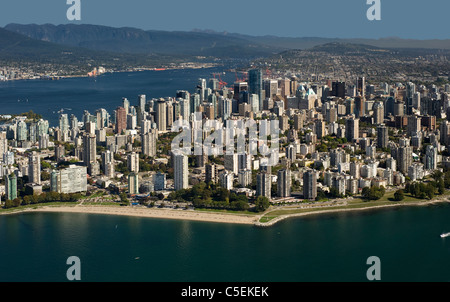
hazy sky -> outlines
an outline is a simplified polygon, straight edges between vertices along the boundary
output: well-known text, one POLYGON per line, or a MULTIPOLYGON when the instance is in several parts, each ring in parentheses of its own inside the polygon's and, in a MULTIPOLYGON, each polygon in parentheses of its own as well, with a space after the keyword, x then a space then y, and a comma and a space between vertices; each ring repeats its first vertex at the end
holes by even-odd
MULTIPOLYGON (((381 0, 381 21, 368 21, 366 13, 370 5, 366 4, 367 0, 231 0, 224 1, 209 0, 81 0, 81 20, 72 23, 96 24, 117 27, 134 27, 144 29, 189 31, 193 29, 208 29, 254 35, 273 35, 291 37, 329 37, 352 38, 371 38, 394 37, 424 39, 450 39, 449 22, 450 0, 381 0)), ((28 24, 33 23, 39 24, 50 23, 55 24, 70 23, 65 16, 69 7, 64 0, 0 0, 0 27, 10 23, 28 24)))

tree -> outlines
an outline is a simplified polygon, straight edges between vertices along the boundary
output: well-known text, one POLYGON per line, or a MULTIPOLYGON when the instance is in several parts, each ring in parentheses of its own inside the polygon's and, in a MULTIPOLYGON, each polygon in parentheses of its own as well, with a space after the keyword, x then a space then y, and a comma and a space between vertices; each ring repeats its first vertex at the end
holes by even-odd
MULTIPOLYGON (((335 187, 331 187, 330 189, 330 193, 329 193, 332 198, 342 198, 343 196, 343 194, 340 194, 338 189, 335 187)), ((319 197, 319 196, 320 195, 316 196, 319 197)), ((317 198, 316 199, 317 201, 317 198)))
POLYGON ((44 181, 50 180, 50 175, 51 177, 50 173, 49 173, 46 171, 42 171, 41 176, 41 180, 44 181))
POLYGON ((259 212, 263 212, 269 208, 270 206, 270 202, 268 198, 264 196, 258 196, 255 203, 256 207, 256 211, 259 212))
POLYGON ((430 200, 434 198, 435 194, 435 187, 430 183, 428 183, 425 188, 425 193, 426 195, 430 200))
POLYGON ((431 176, 432 176, 432 177, 435 181, 439 181, 444 175, 441 171, 437 170, 433 172, 431 176))
POLYGON ((404 194, 403 190, 400 189, 398 190, 394 193, 394 200, 397 201, 402 201, 404 198, 404 194))
POLYGON ((20 206, 22 202, 21 198, 15 198, 12 202, 14 207, 18 207, 20 206))
POLYGON ((169 193, 168 198, 170 201, 176 201, 177 199, 177 194, 174 190, 173 192, 169 193))
POLYGON ((363 198, 370 200, 377 200, 384 196, 385 192, 385 188, 383 186, 377 187, 379 186, 373 186, 371 187, 364 187, 362 191, 362 194, 363 198))
POLYGON ((23 197, 23 204, 25 205, 29 205, 31 202, 31 195, 27 195, 23 197))
POLYGON ((232 207, 230 208, 240 211, 248 210, 249 206, 248 202, 246 202, 242 200, 238 200, 231 202, 230 206, 232 207))
POLYGON ((439 195, 440 195, 444 194, 445 190, 445 185, 444 180, 442 177, 437 181, 438 191, 439 195))
POLYGON ((7 209, 13 207, 13 203, 11 199, 10 201, 9 199, 5 201, 5 203, 4 208, 7 209))
POLYGON ((317 188, 317 196, 315 200, 318 201, 322 200, 327 199, 326 193, 320 188, 317 188))
POLYGON ((404 192, 409 193, 411 193, 410 190, 411 185, 408 181, 408 183, 406 183, 404 192))
POLYGON ((120 199, 122 204, 125 205, 129 205, 129 201, 125 192, 123 192, 119 194, 120 199))
POLYGON ((362 197, 366 199, 368 199, 370 192, 370 188, 368 187, 364 187, 362 190, 362 197))
POLYGON ((41 159, 41 169, 50 169, 52 168, 51 164, 46 161, 45 161, 41 159))

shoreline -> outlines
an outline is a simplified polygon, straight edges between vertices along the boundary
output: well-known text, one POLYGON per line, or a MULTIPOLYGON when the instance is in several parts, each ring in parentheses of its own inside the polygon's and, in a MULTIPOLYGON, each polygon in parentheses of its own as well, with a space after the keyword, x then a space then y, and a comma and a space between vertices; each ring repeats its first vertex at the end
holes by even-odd
POLYGON ((49 206, 44 206, 33 209, 29 208, 5 213, 0 213, 0 215, 4 215, 39 212, 72 213, 98 214, 150 218, 182 220, 222 223, 241 224, 252 225, 258 227, 269 227, 279 222, 287 219, 312 215, 317 215, 329 213, 350 212, 366 211, 386 208, 412 206, 423 206, 441 203, 450 203, 450 199, 438 199, 422 202, 405 203, 381 205, 377 205, 359 208, 334 209, 330 208, 322 210, 288 214, 278 216, 266 222, 259 222, 260 218, 270 213, 270 211, 257 215, 252 216, 244 214, 208 212, 189 210, 177 209, 179 210, 171 209, 145 208, 141 207, 126 207, 101 205, 49 206))
POLYGON ((122 73, 129 73, 149 71, 162 71, 179 70, 183 70, 202 69, 215 68, 221 66, 221 64, 213 63, 209 65, 205 62, 206 66, 186 66, 164 67, 138 67, 130 69, 116 70, 110 70, 103 73, 97 76, 90 76, 87 74, 62 75, 47 76, 50 78, 44 78, 47 77, 43 75, 38 77, 22 78, 15 79, 1 80, 0 83, 14 82, 19 81, 33 81, 37 80, 48 81, 56 81, 65 79, 80 78, 95 78, 99 76, 107 74, 122 73))
MULTIPOLYGON (((400 203, 396 204, 378 205, 358 208, 336 209, 330 209, 315 211, 282 215, 276 217, 266 222, 259 222, 259 219, 255 224, 255 226, 262 227, 268 227, 286 219, 311 215, 320 214, 334 213, 347 212, 354 212, 371 210, 375 210, 379 209, 396 207, 415 206, 425 206, 434 204, 445 203, 450 203, 450 199, 436 199, 423 202, 400 203)), ((268 211, 265 215, 270 213, 268 211)))
POLYGON ((101 214, 137 217, 183 220, 224 223, 243 224, 253 225, 259 220, 260 216, 254 216, 222 213, 204 212, 189 210, 162 209, 152 208, 131 207, 109 206, 95 206, 78 205, 74 206, 44 206, 34 209, 27 209, 16 211, 9 213, 1 213, 5 215, 32 212, 46 212, 69 213, 101 214))

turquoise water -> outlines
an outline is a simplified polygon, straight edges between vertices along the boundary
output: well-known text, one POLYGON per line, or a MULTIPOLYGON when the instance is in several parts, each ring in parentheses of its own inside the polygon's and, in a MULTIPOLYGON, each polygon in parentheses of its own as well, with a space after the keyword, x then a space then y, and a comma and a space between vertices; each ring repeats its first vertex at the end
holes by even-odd
POLYGON ((381 281, 450 281, 450 238, 442 239, 439 235, 450 230, 450 205, 435 205, 420 207, 408 207, 361 212, 317 215, 285 220, 269 228, 259 228, 255 226, 88 214, 60 213, 28 213, 0 216, 0 281, 66 281, 67 261, 68 256, 78 256, 81 261, 81 281, 256 281, 366 281, 367 261, 368 256, 378 256, 381 261, 381 281))

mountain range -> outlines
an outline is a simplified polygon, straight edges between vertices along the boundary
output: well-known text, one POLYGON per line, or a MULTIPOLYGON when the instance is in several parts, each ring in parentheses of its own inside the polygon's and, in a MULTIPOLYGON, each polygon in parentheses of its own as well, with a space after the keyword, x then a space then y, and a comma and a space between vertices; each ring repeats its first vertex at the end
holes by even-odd
POLYGON ((149 54, 147 53, 171 55, 186 55, 224 57, 234 57, 263 56, 285 49, 280 47, 267 46, 238 37, 200 32, 146 31, 134 28, 117 28, 94 25, 77 25, 73 24, 61 25, 53 25, 49 24, 39 25, 32 24, 28 25, 8 24, 5 29, 28 37, 36 40, 50 42, 68 46, 79 47, 99 51, 104 51, 120 53, 149 54))
POLYGON ((126 27, 118 28, 96 25, 83 24, 79 25, 73 24, 56 25, 48 24, 39 25, 33 24, 24 25, 16 24, 8 24, 5 29, 28 37, 37 40, 68 46, 84 48, 93 50, 120 53, 180 55, 224 57, 260 57, 291 49, 308 49, 319 45, 336 42, 341 43, 363 44, 383 48, 416 48, 439 49, 450 49, 450 39, 444 40, 416 40, 395 38, 373 39, 342 39, 336 38, 302 37, 296 38, 269 36, 252 36, 233 33, 195 30, 191 31, 167 31, 145 30, 126 27))
POLYGON ((221 63, 230 65, 247 65, 252 62, 265 67, 268 61, 273 66, 295 66, 306 71, 312 66, 328 66, 331 56, 351 67, 359 60, 359 69, 367 69, 369 65, 375 68, 402 63, 398 70, 405 70, 404 66, 422 64, 420 69, 409 68, 417 73, 431 70, 438 75, 442 69, 448 70, 448 59, 450 51, 450 40, 408 40, 396 38, 378 39, 339 39, 311 37, 295 38, 268 36, 251 36, 232 33, 196 30, 183 32, 157 31, 152 30, 148 31, 134 28, 117 28, 95 25, 77 25, 73 24, 59 25, 46 24, 40 25, 32 24, 26 25, 10 24, 0 30, 0 66, 21 67, 30 67, 34 70, 46 74, 57 69, 69 74, 86 74, 95 66, 103 66, 110 69, 117 70, 178 66, 184 62, 221 63), (427 64, 423 65, 423 59, 417 60, 425 57, 427 64))

